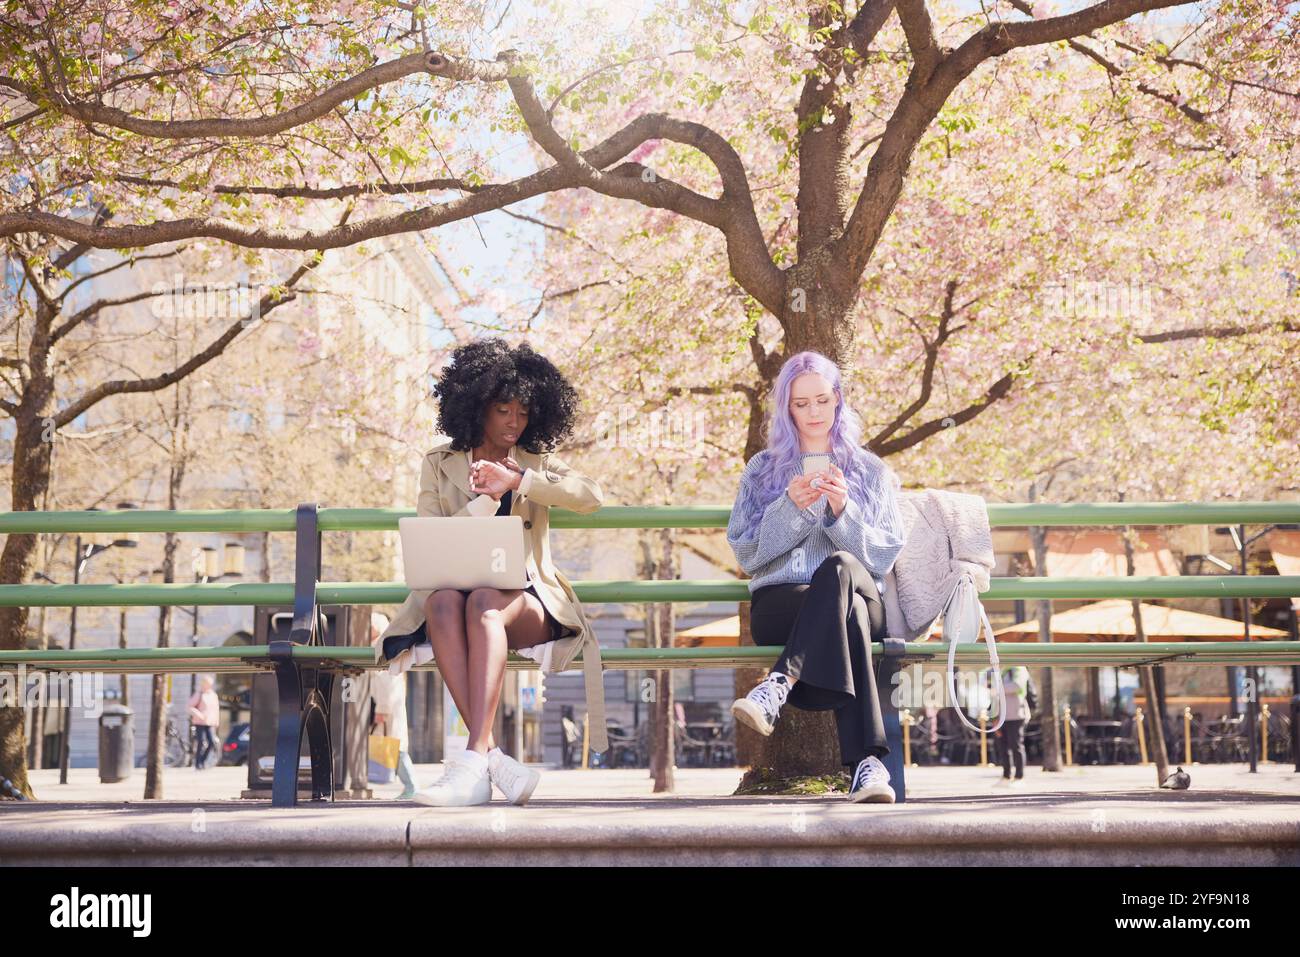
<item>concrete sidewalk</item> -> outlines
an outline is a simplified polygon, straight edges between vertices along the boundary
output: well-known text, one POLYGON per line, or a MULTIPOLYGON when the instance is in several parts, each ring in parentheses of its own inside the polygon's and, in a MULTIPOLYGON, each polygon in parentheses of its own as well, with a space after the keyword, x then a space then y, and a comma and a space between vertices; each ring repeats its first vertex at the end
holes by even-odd
MULTIPOLYGON (((242 768, 167 769, 165 800, 142 801, 143 769, 130 782, 99 786, 94 769, 72 769, 69 785, 57 785, 58 770, 33 772, 37 803, 0 802, 0 863, 13 865, 196 864, 248 865, 463 864, 911 864, 1300 865, 1300 777, 1291 766, 1264 765, 1252 776, 1243 764, 1191 767, 1192 789, 1180 793, 1154 788, 1154 769, 1131 766, 1074 768, 1052 775, 1031 767, 1021 788, 996 788, 1000 770, 968 767, 911 768, 906 804, 857 806, 840 797, 732 797, 741 769, 678 769, 674 795, 652 795, 645 770, 546 771, 530 805, 519 809, 499 801, 483 807, 436 809, 393 800, 401 785, 376 785, 376 800, 305 803, 292 810, 272 809, 268 801, 238 800, 247 776, 242 768)), ((416 779, 425 784, 438 775, 437 766, 421 766, 416 779)))

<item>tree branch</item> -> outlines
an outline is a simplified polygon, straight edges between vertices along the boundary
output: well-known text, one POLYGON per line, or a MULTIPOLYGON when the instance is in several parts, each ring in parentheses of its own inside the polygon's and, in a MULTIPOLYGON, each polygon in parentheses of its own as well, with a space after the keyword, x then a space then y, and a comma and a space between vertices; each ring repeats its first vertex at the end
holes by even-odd
MULTIPOLYGON (((419 180, 408 183, 351 184, 328 188, 293 186, 217 185, 209 187, 210 192, 220 195, 257 195, 275 198, 301 198, 327 200, 350 198, 365 194, 404 195, 435 191, 453 190, 465 192, 477 192, 497 184, 472 184, 460 178, 444 177, 419 180)), ((127 175, 114 176, 116 181, 136 186, 183 189, 180 181, 127 175)))
POLYGON ((98 300, 74 314, 54 330, 50 338, 51 345, 57 342, 79 325, 95 316, 104 309, 122 305, 127 305, 144 300, 172 294, 173 290, 169 289, 157 292, 149 291, 143 292, 119 299, 102 299, 98 300))
MULTIPOLYGON (((1134 87, 1144 94, 1160 100, 1177 109, 1194 122, 1205 123, 1207 119, 1206 114, 1179 101, 1180 97, 1159 90, 1144 81, 1137 80, 1134 87)), ((1074 39, 1068 39, 1067 44, 1073 49, 1097 63, 1110 75, 1118 79, 1127 79, 1126 71, 1097 51, 1074 39)), ((1012 6, 1024 13, 1032 15, 1032 5, 1024 0, 1009 0, 1012 6)))
POLYGON ((138 262, 171 258, 183 252, 187 247, 181 246, 164 253, 140 255, 124 259, 104 269, 90 272, 80 276, 70 283, 56 297, 59 302, 63 302, 72 291, 84 282, 96 280, 117 270, 129 266, 133 267, 138 262))
POLYGON ((915 399, 879 431, 870 444, 874 446, 881 444, 929 403, 933 390, 933 382, 940 350, 947 340, 962 327, 952 328, 950 322, 960 310, 954 306, 954 296, 959 284, 957 280, 949 280, 945 287, 944 303, 939 318, 938 334, 933 340, 927 339, 917 324, 913 323, 921 337, 925 356, 919 393, 915 399))
POLYGON ((923 81, 920 64, 914 65, 906 87, 887 124, 881 142, 869 163, 865 180, 844 233, 833 243, 832 254, 848 264, 851 276, 860 277, 897 202, 915 147, 956 87, 982 63, 1017 48, 1068 39, 1121 21, 1139 13, 1189 4, 1190 0, 1106 0, 1067 15, 1013 23, 991 22, 941 58, 923 81))
POLYGON ((925 83, 942 56, 933 32, 933 25, 924 0, 898 0, 896 10, 906 38, 915 65, 912 75, 916 83, 925 83))
MULTIPOLYGON (((34 231, 58 236, 89 247, 108 248, 140 247, 204 237, 252 248, 327 249, 349 246, 382 236, 430 229, 500 208, 546 193, 585 185, 610 196, 632 199, 650 207, 665 208, 719 229, 725 236, 735 279, 768 310, 779 311, 783 286, 782 274, 771 261, 756 216, 743 162, 727 140, 703 125, 673 119, 663 114, 644 114, 594 147, 574 155, 578 158, 450 201, 320 230, 293 230, 246 226, 216 217, 195 217, 149 224, 106 227, 34 210, 0 213, 0 238, 34 231), (724 185, 719 199, 708 198, 653 174, 638 164, 624 164, 610 173, 600 172, 648 139, 666 139, 699 149, 715 164, 724 185), (594 186, 586 168, 599 172, 594 186)), ((549 140, 553 149, 560 149, 554 139, 549 140)))
MULTIPOLYGON (((253 316, 241 316, 205 348, 175 369, 157 376, 132 380, 114 380, 102 383, 88 390, 57 413, 53 418, 55 429, 64 426, 104 399, 114 395, 155 392, 177 382, 223 353, 226 347, 246 328, 253 316)), ((254 315, 259 317, 296 298, 293 288, 306 274, 317 268, 324 257, 318 254, 300 265, 281 285, 289 291, 282 294, 269 292, 261 297, 254 315)), ((350 206, 342 216, 340 225, 345 225, 352 211, 350 206)))
POLYGON ((920 443, 944 429, 955 427, 971 420, 1009 394, 1015 379, 1015 372, 1009 372, 989 387, 980 399, 955 413, 936 420, 932 420, 897 438, 884 441, 874 438, 865 446, 882 457, 898 453, 920 443))
POLYGON ((87 125, 98 124, 160 139, 187 139, 205 137, 237 137, 258 138, 277 134, 323 117, 339 105, 372 89, 419 73, 459 81, 498 81, 506 78, 506 64, 455 57, 443 53, 430 51, 416 53, 377 65, 338 83, 303 103, 282 112, 244 119, 206 118, 187 120, 155 120, 142 118, 99 102, 72 100, 48 80, 44 87, 37 87, 12 77, 0 75, 0 85, 18 92, 35 105, 43 106, 79 120, 87 125))
POLYGON ((1268 323, 1257 326, 1237 326, 1199 327, 1140 335, 1136 337, 1139 341, 1149 344, 1163 343, 1198 338, 1227 338, 1253 334, 1276 332, 1300 332, 1300 322, 1288 319, 1278 322, 1268 323))

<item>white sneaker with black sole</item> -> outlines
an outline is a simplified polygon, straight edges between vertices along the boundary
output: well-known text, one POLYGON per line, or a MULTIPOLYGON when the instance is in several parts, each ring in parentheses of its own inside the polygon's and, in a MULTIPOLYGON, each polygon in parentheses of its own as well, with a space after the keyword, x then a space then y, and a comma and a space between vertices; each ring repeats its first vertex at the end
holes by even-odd
POLYGON ((770 736, 781 707, 789 694, 790 685, 784 675, 773 676, 769 675, 749 692, 746 697, 735 700, 730 711, 736 719, 764 736, 770 736))
POLYGON ((540 780, 540 772, 528 767, 497 748, 493 748, 488 754, 490 780, 510 803, 521 806, 527 803, 540 780))
POLYGON ((889 772, 878 758, 872 755, 860 762, 854 772, 848 800, 857 803, 895 803, 895 793, 889 783, 890 777, 889 772))

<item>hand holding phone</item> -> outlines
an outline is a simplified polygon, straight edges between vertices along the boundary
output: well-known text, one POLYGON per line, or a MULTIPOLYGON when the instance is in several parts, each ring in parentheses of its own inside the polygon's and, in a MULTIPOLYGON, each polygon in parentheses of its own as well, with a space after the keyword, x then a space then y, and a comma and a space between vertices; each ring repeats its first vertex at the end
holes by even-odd
POLYGON ((838 518, 846 506, 849 491, 844 473, 835 465, 831 464, 822 483, 821 488, 827 499, 829 509, 834 517, 838 518))
POLYGON ((810 487, 811 477, 803 475, 798 475, 792 478, 787 488, 787 494, 797 507, 804 509, 808 508, 821 498, 822 493, 810 487))
POLYGON ((818 486, 821 476, 831 465, 831 456, 825 452, 807 456, 803 459, 803 474, 792 479, 787 490, 790 497, 799 508, 807 508, 816 503, 823 495, 818 486))
POLYGON ((803 474, 811 477, 810 487, 819 490, 822 486, 821 482, 824 477, 821 473, 827 473, 831 466, 831 456, 826 452, 806 456, 803 460, 803 474))

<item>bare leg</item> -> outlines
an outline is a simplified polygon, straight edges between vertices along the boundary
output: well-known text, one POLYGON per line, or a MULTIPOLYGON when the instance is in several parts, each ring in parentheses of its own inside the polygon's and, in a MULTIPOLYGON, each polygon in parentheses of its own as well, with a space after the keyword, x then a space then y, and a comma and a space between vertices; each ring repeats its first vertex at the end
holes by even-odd
MULTIPOLYGON (((466 628, 467 598, 461 591, 449 588, 436 591, 425 601, 426 628, 443 681, 461 715, 468 721, 470 713, 469 668, 466 628)), ((489 727, 487 749, 494 745, 489 727)))
POLYGON ((501 590, 480 587, 472 592, 467 603, 465 621, 468 645, 469 673, 469 749, 485 754, 491 746, 491 730, 503 687, 507 650, 531 646, 549 640, 550 633, 543 606, 536 596, 520 589, 501 590))

